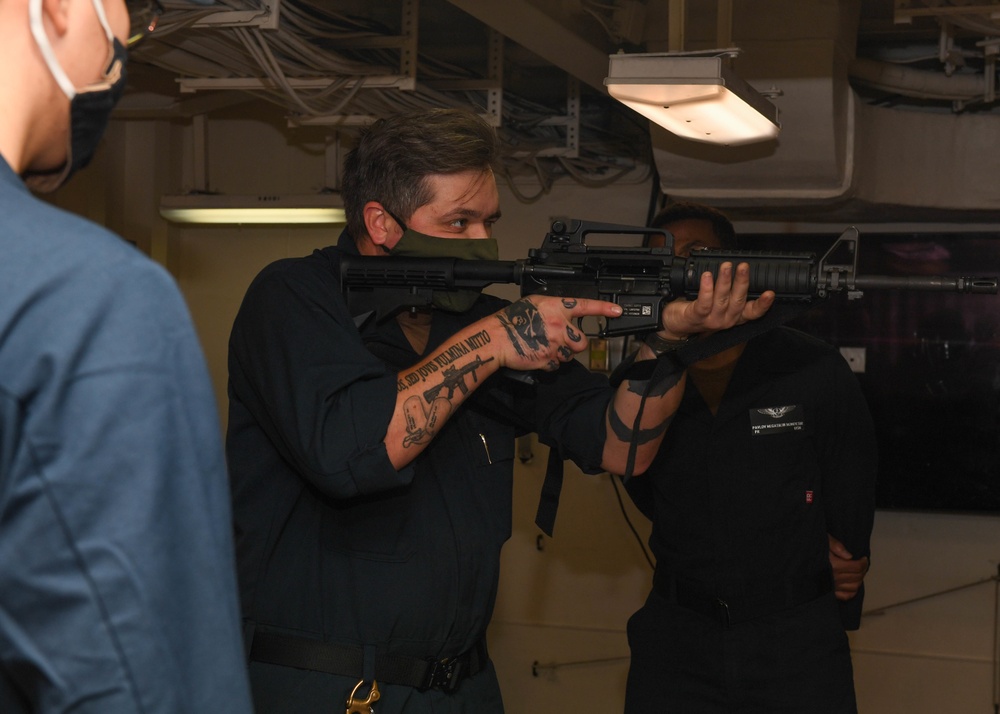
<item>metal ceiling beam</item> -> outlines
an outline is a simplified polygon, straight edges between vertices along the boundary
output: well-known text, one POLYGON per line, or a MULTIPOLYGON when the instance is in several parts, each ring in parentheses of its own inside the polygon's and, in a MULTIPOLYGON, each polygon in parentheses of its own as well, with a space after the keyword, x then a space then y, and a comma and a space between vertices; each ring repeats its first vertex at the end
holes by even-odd
POLYGON ((534 7, 525 0, 505 0, 501 2, 484 2, 480 0, 448 0, 454 5, 510 39, 599 91, 606 94, 604 80, 607 76, 609 64, 608 53, 582 39, 553 18, 534 7))
MULTIPOLYGON (((176 80, 182 93, 189 93, 206 90, 231 90, 244 91, 277 90, 283 89, 276 81, 268 77, 204 77, 200 78, 180 78, 176 80)), ((360 82, 363 89, 392 89, 411 90, 415 89, 415 82, 413 78, 401 75, 388 75, 384 76, 367 75, 347 78, 343 83, 343 88, 352 88, 360 82)), ((323 90, 331 87, 342 78, 301 78, 287 77, 284 82, 293 89, 323 90)))

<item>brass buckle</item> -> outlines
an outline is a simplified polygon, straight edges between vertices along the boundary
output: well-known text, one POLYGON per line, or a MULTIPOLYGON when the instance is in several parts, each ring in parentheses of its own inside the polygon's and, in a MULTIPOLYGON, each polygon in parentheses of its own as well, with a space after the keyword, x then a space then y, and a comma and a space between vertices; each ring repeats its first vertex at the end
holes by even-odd
POLYGON ((380 693, 375 680, 372 681, 371 688, 366 698, 362 700, 358 698, 357 694, 359 690, 366 681, 362 678, 354 687, 347 700, 346 707, 346 714, 374 714, 373 703, 377 701, 380 697, 380 693))

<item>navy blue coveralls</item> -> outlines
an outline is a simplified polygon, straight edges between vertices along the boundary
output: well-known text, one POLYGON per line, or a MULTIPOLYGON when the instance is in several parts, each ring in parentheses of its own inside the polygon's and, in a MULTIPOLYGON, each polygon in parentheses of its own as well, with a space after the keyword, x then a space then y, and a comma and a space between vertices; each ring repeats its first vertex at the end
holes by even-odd
MULTIPOLYGON (((309 257, 281 261, 266 268, 250 286, 234 326, 230 344, 230 412, 227 448, 231 472, 243 610, 251 649, 250 673, 257 712, 329 713, 366 672, 381 681, 377 712, 502 712, 495 672, 481 649, 496 597, 501 545, 510 537, 515 436, 531 429, 586 471, 598 471, 603 441, 603 417, 611 392, 606 379, 572 363, 532 387, 496 373, 465 402, 416 461, 396 472, 382 443, 395 403, 397 371, 419 361, 394 319, 366 329, 362 341, 342 297, 338 274, 338 251, 356 252, 346 234, 337 247, 316 251, 309 257), (379 669, 381 656, 392 655, 427 661, 451 659, 470 652, 483 663, 473 677, 461 677, 456 689, 395 684, 379 669), (357 668, 333 667, 334 673, 290 665, 287 657, 257 657, 262 632, 267 639, 275 633, 334 644, 338 655, 357 651, 357 668)), ((472 311, 459 315, 438 311, 434 315, 428 351, 468 324, 501 308, 506 302, 482 295, 472 311)))
POLYGON ((863 594, 841 604, 833 597, 827 533, 841 540, 854 557, 868 556, 873 519, 877 458, 872 422, 855 376, 837 350, 795 330, 779 327, 752 339, 741 354, 715 416, 691 381, 652 467, 629 484, 641 506, 652 507, 653 531, 649 542, 657 561, 653 592, 627 625, 632 657, 627 689, 627 714, 676 712, 843 713, 855 711, 850 652, 845 630, 858 628, 863 594))

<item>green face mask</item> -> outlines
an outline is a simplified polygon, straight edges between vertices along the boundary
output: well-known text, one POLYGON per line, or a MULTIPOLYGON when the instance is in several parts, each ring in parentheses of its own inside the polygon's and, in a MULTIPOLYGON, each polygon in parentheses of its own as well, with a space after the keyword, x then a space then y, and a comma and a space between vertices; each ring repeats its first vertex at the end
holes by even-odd
MULTIPOLYGON (((404 257, 441 258, 455 258, 469 260, 498 260, 498 245, 494 238, 476 239, 432 237, 407 228, 395 246, 389 251, 391 255, 404 257)), ((456 290, 452 291, 434 291, 432 299, 434 307, 451 312, 461 313, 470 309, 476 301, 480 293, 473 290, 456 290)))

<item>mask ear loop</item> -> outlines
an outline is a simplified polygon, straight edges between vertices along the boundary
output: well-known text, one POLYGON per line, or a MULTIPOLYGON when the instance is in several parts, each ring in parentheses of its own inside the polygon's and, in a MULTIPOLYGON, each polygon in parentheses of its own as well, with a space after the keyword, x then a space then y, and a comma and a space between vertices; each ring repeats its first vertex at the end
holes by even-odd
POLYGON ((52 48, 44 28, 42 20, 42 10, 43 0, 29 0, 29 18, 31 31, 38 47, 50 71, 66 96, 71 100, 76 96, 76 90, 58 61, 52 48))
POLYGON ((99 21, 105 32, 109 45, 113 45, 114 39, 115 39, 106 15, 102 0, 92 0, 99 21))
MULTIPOLYGON (((394 213, 386 208, 384 204, 381 205, 385 213, 397 223, 404 233, 409 229, 404 222, 394 213)), ((392 253, 392 251, 383 245, 379 245, 384 254, 388 255, 392 253)))
POLYGON ((388 210, 383 203, 383 209, 401 228, 405 232, 408 228, 405 222, 400 219, 396 214, 388 210))
MULTIPOLYGON (((51 73, 68 99, 72 100, 78 93, 56 57, 44 28, 42 17, 43 0, 30 0, 29 5, 29 24, 37 45, 51 73)), ((101 0, 92 0, 98 20, 105 32, 109 45, 109 54, 106 66, 110 69, 114 61, 114 35, 111 29, 101 0)), ((103 87, 106 82, 99 82, 87 88, 103 87)), ((113 69, 109 74, 114 74, 113 69)))

